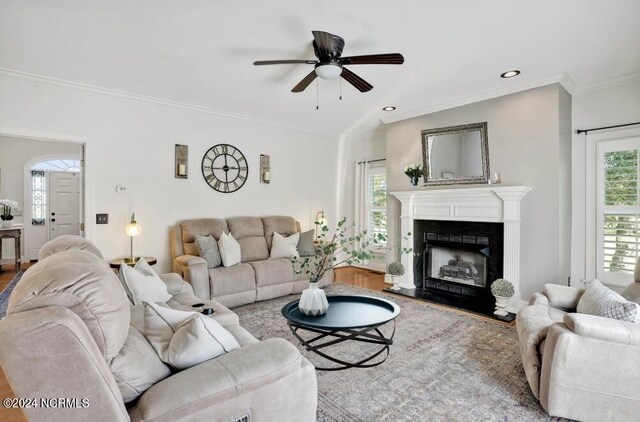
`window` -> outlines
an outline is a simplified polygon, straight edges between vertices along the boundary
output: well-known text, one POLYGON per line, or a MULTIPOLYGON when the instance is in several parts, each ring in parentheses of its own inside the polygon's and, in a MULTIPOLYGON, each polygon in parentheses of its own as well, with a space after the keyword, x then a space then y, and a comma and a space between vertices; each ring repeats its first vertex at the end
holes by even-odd
POLYGON ((598 209, 597 213, 598 223, 598 267, 596 271, 596 277, 609 284, 618 285, 624 285, 633 280, 633 275, 635 264, 640 252, 640 203, 639 199, 640 139, 621 140, 602 142, 598 145, 598 209))
POLYGON ((32 225, 45 225, 46 207, 46 181, 45 172, 40 170, 31 170, 32 180, 32 225))
POLYGON ((375 167, 370 169, 368 184, 368 232, 372 237, 379 233, 386 236, 387 232, 387 192, 386 167, 375 167))

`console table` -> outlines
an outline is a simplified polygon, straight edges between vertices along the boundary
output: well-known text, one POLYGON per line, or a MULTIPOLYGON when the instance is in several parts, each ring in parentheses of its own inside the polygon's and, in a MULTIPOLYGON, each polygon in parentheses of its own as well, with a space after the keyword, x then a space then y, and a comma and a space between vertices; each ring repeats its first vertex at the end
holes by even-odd
POLYGON ((21 268, 21 261, 20 257, 21 253, 21 237, 23 229, 23 225, 15 225, 9 228, 0 228, 0 269, 3 264, 14 262, 16 271, 19 271, 21 268), (6 238, 14 239, 15 251, 14 255, 15 255, 14 259, 2 259, 2 241, 6 238))

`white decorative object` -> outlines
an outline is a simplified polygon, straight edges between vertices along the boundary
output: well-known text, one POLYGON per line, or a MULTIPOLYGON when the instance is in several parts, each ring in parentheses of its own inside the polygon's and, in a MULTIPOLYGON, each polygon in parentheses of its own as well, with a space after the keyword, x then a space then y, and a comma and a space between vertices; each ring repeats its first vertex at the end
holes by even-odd
POLYGON ((120 265, 119 277, 131 301, 135 305, 139 304, 144 301, 157 303, 158 302, 166 303, 172 296, 168 294, 167 286, 144 259, 141 257, 133 268, 124 263, 120 265))
POLYGON ((318 283, 310 283, 309 288, 303 291, 298 306, 301 312, 306 315, 313 316, 317 316, 325 314, 327 312, 329 305, 324 291, 318 287, 318 283))
POLYGON ((241 249, 240 245, 237 241, 231 234, 227 234, 223 232, 218 242, 218 245, 222 261, 223 267, 230 267, 241 262, 241 249))
POLYGON ((3 228, 11 228, 13 225, 13 220, 0 220, 0 226, 3 228))
POLYGON ((164 307, 148 302, 144 302, 144 334, 147 339, 162 361, 178 369, 185 369, 239 348, 240 346, 232 334, 213 319, 196 312, 182 311, 164 307))
MULTIPOLYGON (((445 189, 426 189, 392 192, 391 194, 401 201, 401 233, 413 233, 415 220, 434 220, 488 222, 500 222, 504 223, 503 268, 503 277, 512 282, 516 293, 509 303, 515 310, 519 309, 520 295, 519 285, 520 273, 520 204, 522 199, 532 188, 528 186, 487 185, 476 187, 461 187, 445 189)), ((401 262, 405 268, 405 274, 400 281, 400 288, 414 289, 414 253, 401 255, 401 262)), ((413 247, 414 239, 412 234, 402 240, 402 247, 413 247)))
POLYGON ((506 309, 508 305, 509 297, 505 297, 495 296, 496 302, 496 310, 494 311, 494 315, 501 316, 507 316, 508 314, 507 310, 506 309))
POLYGON ((270 254, 270 259, 287 258, 293 257, 298 258, 299 254, 297 248, 300 236, 300 233, 296 233, 289 236, 285 237, 274 231, 273 237, 272 246, 270 254))

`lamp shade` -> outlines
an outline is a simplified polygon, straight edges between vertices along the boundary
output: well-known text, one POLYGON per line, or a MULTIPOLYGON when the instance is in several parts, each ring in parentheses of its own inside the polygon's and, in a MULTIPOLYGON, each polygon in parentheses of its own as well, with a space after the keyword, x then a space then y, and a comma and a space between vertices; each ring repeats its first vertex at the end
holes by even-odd
POLYGON ((334 79, 340 76, 342 72, 342 67, 336 64, 326 64, 324 65, 320 65, 315 68, 316 74, 321 78, 327 80, 334 79))
POLYGON ((324 211, 321 211, 316 214, 316 224, 321 226, 325 226, 328 224, 328 220, 326 216, 325 215, 324 211))
POLYGON ((131 222, 126 225, 125 230, 126 234, 129 236, 133 237, 137 236, 141 234, 141 227, 139 223, 135 220, 135 214, 132 214, 131 221, 131 222))

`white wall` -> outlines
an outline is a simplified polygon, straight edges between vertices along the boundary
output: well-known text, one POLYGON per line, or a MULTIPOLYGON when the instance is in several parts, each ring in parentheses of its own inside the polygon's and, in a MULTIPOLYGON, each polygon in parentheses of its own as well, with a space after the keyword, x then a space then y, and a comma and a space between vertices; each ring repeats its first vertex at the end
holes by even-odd
MULTIPOLYGON (((26 212, 25 208, 28 204, 25 197, 25 166, 27 162, 37 157, 59 154, 66 155, 74 154, 81 158, 82 152, 81 145, 61 142, 47 142, 4 136, 0 135, 0 198, 9 198, 18 202, 22 214, 14 218, 15 224, 24 224, 24 219, 26 212)), ((4 240, 3 257, 14 257, 14 241, 4 240)), ((46 231, 45 226, 33 226, 28 229, 35 231, 46 231)), ((26 245, 23 232, 22 246, 24 255, 26 245)))
POLYGON ((159 259, 158 271, 170 270, 169 228, 182 219, 205 217, 253 216, 278 214, 293 216, 301 222, 303 228, 312 228, 315 211, 323 209, 334 222, 336 211, 337 139, 327 136, 255 121, 152 103, 60 86, 49 86, 2 76, 0 80, 0 134, 7 129, 61 139, 80 139, 86 141, 87 191, 87 207, 93 213, 109 213, 109 225, 95 225, 95 215, 89 215, 87 233, 100 247, 107 259, 128 255, 129 240, 123 228, 134 210, 143 234, 135 239, 135 250, 140 254, 155 256, 159 259), (249 162, 249 178, 244 187, 231 195, 216 192, 207 185, 201 175, 200 165, 203 154, 212 146, 222 142, 232 144, 243 152, 249 162), (189 145, 189 180, 174 179, 174 147, 176 143, 189 145), (271 185, 260 184, 258 179, 259 157, 260 153, 271 155, 271 185), (127 185, 132 189, 130 194, 117 194, 115 185, 127 185))
POLYGON ((640 133, 640 126, 625 129, 595 132, 588 135, 575 133, 577 129, 584 129, 636 122, 640 121, 640 79, 633 81, 575 94, 572 98, 572 124, 573 128, 572 143, 572 176, 573 180, 572 193, 573 208, 572 213, 572 238, 571 269, 572 284, 579 287, 583 287, 579 280, 591 277, 595 271, 595 267, 587 264, 594 261, 595 252, 587 250, 588 240, 595 239, 595 233, 587 220, 587 211, 595 212, 594 204, 587 204, 587 190, 592 188, 587 185, 588 172, 594 170, 595 162, 587 163, 587 145, 593 145, 595 137, 609 134, 613 137, 617 137, 623 134, 640 133))
MULTIPOLYGON (((488 121, 488 136, 491 172, 501 172, 502 182, 508 185, 527 185, 534 188, 522 201, 521 291, 523 300, 527 300, 534 291, 541 291, 545 283, 566 284, 569 273, 569 234, 563 216, 570 201, 569 194, 570 179, 566 171, 562 170, 570 160, 570 143, 564 134, 570 114, 569 95, 559 84, 555 84, 393 123, 387 126, 387 140, 388 178, 390 191, 408 189, 409 182, 403 171, 407 164, 422 162, 421 141, 421 130, 426 129, 488 121)), ((393 200, 389 207, 399 210, 399 201, 393 200)), ((391 230, 394 236, 399 222, 391 230)))

